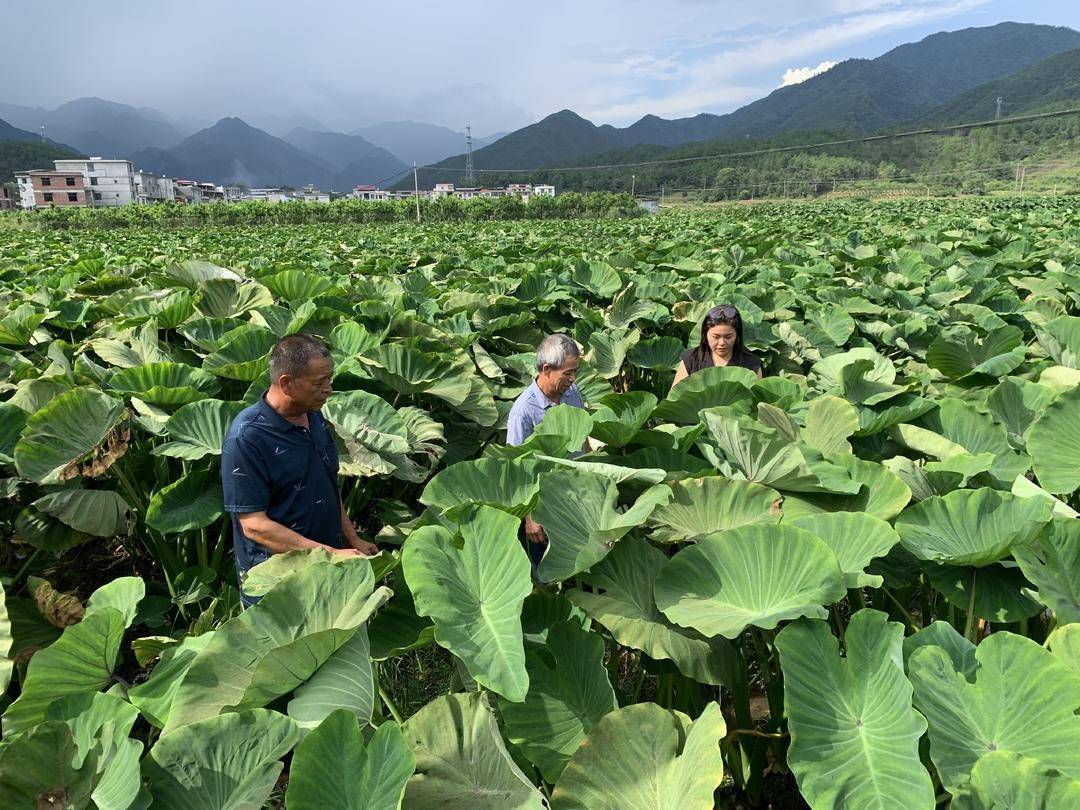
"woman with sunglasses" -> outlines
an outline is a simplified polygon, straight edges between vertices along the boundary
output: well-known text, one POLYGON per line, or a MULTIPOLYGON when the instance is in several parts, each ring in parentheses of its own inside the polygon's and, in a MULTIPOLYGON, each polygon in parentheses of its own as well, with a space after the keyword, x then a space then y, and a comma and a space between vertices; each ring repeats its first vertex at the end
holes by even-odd
POLYGON ((721 305, 709 310, 701 324, 699 345, 684 352, 673 382, 673 387, 690 375, 705 368, 720 366, 739 366, 750 370, 763 377, 762 361, 744 348, 742 318, 736 308, 730 305, 721 305))

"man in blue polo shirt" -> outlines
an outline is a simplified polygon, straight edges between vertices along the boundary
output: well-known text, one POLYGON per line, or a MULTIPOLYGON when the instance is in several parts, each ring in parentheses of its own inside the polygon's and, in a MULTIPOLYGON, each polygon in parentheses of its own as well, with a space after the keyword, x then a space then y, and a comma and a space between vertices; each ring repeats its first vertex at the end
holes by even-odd
MULTIPOLYGON (((533 382, 515 401, 508 416, 507 429, 507 444, 514 446, 524 443, 540 424, 549 408, 562 404, 584 409, 584 403, 575 382, 580 363, 580 351, 574 340, 564 334, 557 333, 548 336, 538 345, 535 366, 538 373, 533 382)), ((526 515, 524 523, 524 533, 528 543, 529 556, 533 563, 534 573, 547 545, 547 537, 542 526, 526 515)), ((587 438, 580 452, 588 452, 590 446, 587 438)))
MULTIPOLYGON (((338 490, 338 455, 331 429, 320 412, 331 392, 333 366, 329 350, 317 338, 295 333, 279 340, 270 353, 270 388, 258 402, 242 411, 233 422, 224 440, 221 469, 225 508, 232 516, 235 555, 238 577, 273 554, 305 548, 327 547, 341 554, 378 554, 377 546, 360 539, 344 508, 338 490)), ((240 591, 245 607, 258 601, 240 591)))

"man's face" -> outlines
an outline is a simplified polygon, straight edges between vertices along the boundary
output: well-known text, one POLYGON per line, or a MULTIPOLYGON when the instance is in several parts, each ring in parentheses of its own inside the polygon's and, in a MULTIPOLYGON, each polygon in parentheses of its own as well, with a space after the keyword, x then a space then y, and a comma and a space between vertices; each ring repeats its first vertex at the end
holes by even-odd
POLYGON ((555 390, 561 397, 574 384, 580 364, 580 357, 568 357, 561 368, 554 368, 545 364, 539 374, 546 388, 555 390))
POLYGON ((307 411, 319 411, 332 392, 331 382, 333 374, 333 365, 331 357, 310 359, 305 374, 294 377, 284 374, 279 378, 281 390, 298 406, 307 411))

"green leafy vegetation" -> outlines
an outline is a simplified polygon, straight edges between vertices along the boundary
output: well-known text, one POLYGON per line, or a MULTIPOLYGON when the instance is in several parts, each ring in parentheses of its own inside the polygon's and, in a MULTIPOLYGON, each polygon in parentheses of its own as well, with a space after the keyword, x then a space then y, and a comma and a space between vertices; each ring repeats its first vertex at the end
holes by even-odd
POLYGON ((0 570, 1 801, 5 808, 284 807, 594 808, 875 807, 987 807, 1026 801, 1066 807, 1080 791, 1080 599, 1076 530, 1080 510, 1080 215, 1067 197, 772 205, 669 212, 649 218, 366 224, 335 222, 184 227, 132 220, 124 228, 6 229, 0 234, 0 570), (232 417, 266 388, 266 355, 276 336, 301 331, 321 336, 335 357, 334 393, 323 409, 340 448, 342 502, 382 553, 367 559, 314 551, 277 555, 248 572, 244 589, 263 600, 242 612, 219 482, 220 441, 232 417), (503 444, 509 404, 532 382, 535 345, 553 331, 571 334, 584 352, 577 383, 589 408, 554 407, 524 446, 503 444), (696 344, 702 315, 719 302, 740 307, 747 346, 765 362, 765 378, 735 367, 706 369, 670 390, 681 349, 696 344), (543 524, 549 540, 535 587, 518 531, 526 514, 543 524))

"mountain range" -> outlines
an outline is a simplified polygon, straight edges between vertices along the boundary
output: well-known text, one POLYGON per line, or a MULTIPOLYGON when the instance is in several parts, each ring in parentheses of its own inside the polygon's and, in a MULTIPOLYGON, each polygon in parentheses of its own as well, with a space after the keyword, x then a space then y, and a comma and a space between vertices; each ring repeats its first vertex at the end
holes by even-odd
MULTIPOLYGON (((597 126, 569 110, 562 110, 474 152, 475 167, 489 169, 531 169, 563 162, 587 154, 605 153, 644 144, 670 146, 698 141, 773 136, 786 133, 823 130, 867 133, 915 120, 976 88, 1080 46, 1080 33, 1069 28, 1008 22, 989 27, 934 34, 918 42, 901 45, 874 59, 849 59, 801 83, 777 89, 769 95, 725 115, 700 114, 695 117, 667 120, 649 114, 628 127, 597 126)), ((423 173, 423 182, 453 181, 461 176, 466 157, 459 155, 440 162, 423 173)), ((992 110, 983 112, 984 117, 992 117, 992 110)))
MULTIPOLYGON (((1080 34, 1070 28, 1003 22, 995 26, 935 34, 915 43, 902 45, 874 59, 849 59, 802 83, 781 88, 727 115, 706 114, 670 120, 648 114, 628 127, 598 126, 568 109, 506 135, 473 139, 475 166, 481 169, 534 169, 578 162, 585 156, 602 154, 612 163, 621 151, 677 147, 698 142, 782 136, 786 133, 821 131, 866 133, 917 122, 953 122, 994 117, 997 97, 1004 97, 1003 114, 1080 98, 1080 34)), ((56 148, 69 147, 82 154, 129 157, 140 168, 186 178, 258 186, 313 184, 340 192, 360 183, 386 182, 396 174, 405 174, 401 186, 412 184, 407 171, 411 164, 435 164, 421 171, 424 186, 440 180, 462 183, 464 134, 443 127, 407 121, 376 124, 345 133, 333 132, 308 115, 266 116, 259 118, 275 135, 233 116, 197 132, 158 110, 85 97, 53 109, 0 104, 0 144, 40 138, 41 127, 56 148)))

